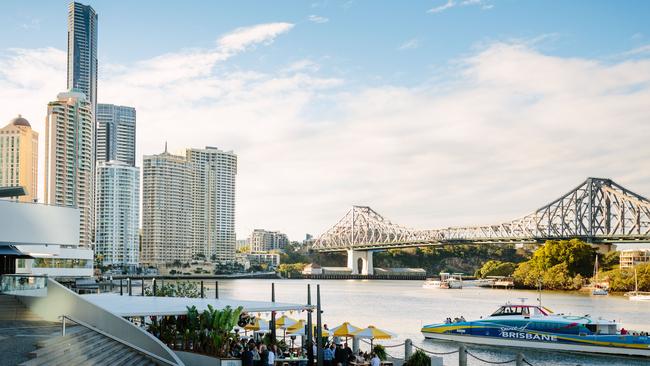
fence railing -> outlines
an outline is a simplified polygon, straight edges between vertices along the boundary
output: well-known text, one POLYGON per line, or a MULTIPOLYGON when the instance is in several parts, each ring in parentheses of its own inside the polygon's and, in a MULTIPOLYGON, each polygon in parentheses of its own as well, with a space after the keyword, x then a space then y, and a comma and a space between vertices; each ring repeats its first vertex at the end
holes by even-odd
POLYGON ((11 295, 27 296, 42 297, 47 295, 47 275, 16 274, 4 274, 0 276, 0 293, 11 295))

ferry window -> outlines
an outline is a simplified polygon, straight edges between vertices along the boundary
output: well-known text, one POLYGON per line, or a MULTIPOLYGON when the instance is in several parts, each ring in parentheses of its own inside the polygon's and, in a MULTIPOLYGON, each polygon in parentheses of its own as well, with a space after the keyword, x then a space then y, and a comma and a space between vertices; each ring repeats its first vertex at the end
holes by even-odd
POLYGON ((591 332, 596 334, 597 326, 596 324, 586 324, 586 328, 591 332))
POLYGON ((525 316, 530 316, 529 309, 527 308, 522 308, 522 314, 525 316))

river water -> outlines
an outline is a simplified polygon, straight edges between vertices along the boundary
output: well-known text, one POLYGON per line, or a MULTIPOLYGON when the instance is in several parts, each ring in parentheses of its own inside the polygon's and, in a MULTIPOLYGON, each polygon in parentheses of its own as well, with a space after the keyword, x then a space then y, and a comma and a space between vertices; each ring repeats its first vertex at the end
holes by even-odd
MULTIPOLYGON (((458 348, 454 343, 425 341, 420 332, 422 325, 441 322, 447 317, 452 318, 462 316, 469 320, 488 315, 507 301, 519 302, 518 298, 527 298, 528 302, 536 303, 538 295, 536 291, 491 289, 468 287, 459 290, 425 289, 419 281, 339 280, 308 281, 304 280, 268 280, 248 279, 244 280, 219 280, 219 298, 269 301, 271 296, 271 282, 275 283, 277 302, 306 303, 307 283, 312 284, 313 303, 315 304, 315 285, 320 283, 323 312, 323 323, 332 327, 346 321, 361 327, 371 325, 397 333, 398 339, 376 342, 386 345, 398 344, 409 338, 418 346, 436 352, 448 352, 458 348)), ((596 297, 580 293, 542 292, 543 305, 558 313, 570 313, 574 315, 591 315, 619 321, 627 329, 650 331, 650 307, 648 303, 630 301, 621 296, 604 296, 596 297)), ((522 349, 526 359, 533 365, 650 365, 650 361, 628 358, 560 353, 522 349)), ((507 349, 468 345, 469 352, 489 361, 504 361, 515 358, 516 351, 507 349)), ((457 365, 458 355, 444 356, 444 365, 457 365)), ((387 348, 388 353, 398 357, 403 355, 403 347, 387 348)), ((469 365, 487 365, 487 364, 468 356, 469 365)), ((208 296, 214 296, 214 285, 208 287, 208 296)), ((300 314, 286 314, 298 318, 305 316, 300 314)))

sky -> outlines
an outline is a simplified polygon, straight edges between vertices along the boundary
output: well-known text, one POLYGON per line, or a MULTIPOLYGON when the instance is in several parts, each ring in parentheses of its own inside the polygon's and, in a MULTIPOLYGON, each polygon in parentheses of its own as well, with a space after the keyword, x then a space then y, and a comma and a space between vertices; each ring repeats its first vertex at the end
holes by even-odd
MULTIPOLYGON (((609 178, 643 196, 650 196, 650 15, 650 1, 550 1, 485 0, 377 1, 137 1, 100 0, 87 2, 98 12, 99 102, 134 106, 137 111, 137 154, 140 167, 142 155, 162 153, 166 141, 173 152, 190 147, 215 146, 238 154, 236 230, 238 238, 244 238, 255 228, 284 231, 293 240, 302 240, 307 232, 318 236, 338 221, 354 205, 368 205, 395 223, 422 229, 500 223, 526 215, 572 189, 589 176, 609 178)), ((43 173, 44 122, 47 106, 66 86, 67 1, 30 1, 4 0, 0 20, 0 125, 21 113, 40 134, 40 178, 43 173)))

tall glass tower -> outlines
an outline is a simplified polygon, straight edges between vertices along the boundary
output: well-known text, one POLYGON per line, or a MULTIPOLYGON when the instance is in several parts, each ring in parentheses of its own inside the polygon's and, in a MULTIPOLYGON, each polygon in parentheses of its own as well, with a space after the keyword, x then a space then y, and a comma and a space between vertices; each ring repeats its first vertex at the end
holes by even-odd
POLYGON ((68 8, 68 50, 67 89, 76 89, 84 93, 93 108, 94 115, 97 103, 97 72, 98 68, 97 53, 97 27, 98 17, 94 9, 90 6, 85 5, 75 2, 71 2, 68 8))
POLYGON ((101 103, 97 105, 96 123, 97 121, 96 162, 111 161, 119 161, 127 164, 130 166, 135 166, 136 132, 136 110, 132 107, 101 103))

